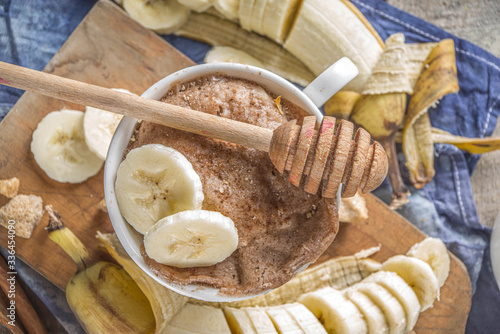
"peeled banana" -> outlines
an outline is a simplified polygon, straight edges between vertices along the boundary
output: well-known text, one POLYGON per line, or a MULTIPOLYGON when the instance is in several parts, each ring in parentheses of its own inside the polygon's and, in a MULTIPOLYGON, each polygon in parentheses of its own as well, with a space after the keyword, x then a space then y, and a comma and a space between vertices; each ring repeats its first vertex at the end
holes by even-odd
POLYGON ((192 13, 188 22, 175 32, 174 34, 201 41, 213 46, 228 46, 243 51, 261 62, 264 68, 300 85, 307 86, 314 78, 313 73, 297 58, 276 43, 262 36, 250 32, 243 29, 235 23, 204 13, 192 13))
POLYGON ((345 56, 352 60, 358 68, 360 73, 356 78, 346 85, 345 89, 360 92, 382 52, 382 46, 377 39, 361 20, 356 16, 352 10, 339 0, 304 0, 298 12, 297 16, 289 34, 284 43, 284 48, 302 61, 314 74, 318 75, 336 61, 345 56))
POLYGON ((78 271, 70 280, 66 288, 66 295, 69 306, 87 333, 153 333, 155 328, 155 321, 151 307, 147 298, 135 282, 124 269, 112 263, 101 261, 87 268, 88 253, 85 247, 77 237, 66 227, 62 224, 59 214, 50 206, 45 206, 49 216, 49 238, 60 246, 76 262, 78 271))

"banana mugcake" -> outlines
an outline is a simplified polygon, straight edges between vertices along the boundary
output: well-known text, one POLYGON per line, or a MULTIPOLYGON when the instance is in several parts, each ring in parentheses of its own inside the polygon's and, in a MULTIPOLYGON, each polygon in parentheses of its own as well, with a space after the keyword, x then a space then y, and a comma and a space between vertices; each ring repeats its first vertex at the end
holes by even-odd
MULTIPOLYGON (((120 209, 129 223, 146 236, 142 254, 147 264, 158 276, 179 284, 197 284, 218 288, 222 295, 236 296, 251 295, 278 287, 291 279, 304 265, 314 262, 333 241, 338 230, 336 201, 309 194, 289 183, 287 174, 281 175, 272 164, 267 153, 143 121, 138 123, 124 155, 122 166, 136 149, 147 147, 164 147, 160 155, 171 149, 183 158, 174 159, 178 165, 170 170, 153 170, 143 185, 143 195, 134 197, 130 186, 120 188, 118 177, 115 189, 120 209), (212 219, 217 222, 204 230, 195 228, 199 217, 206 222, 212 219), (175 168, 183 168, 192 169, 198 176, 184 174, 177 179, 175 168), (125 215, 123 211, 140 205, 147 213, 125 215), (203 243, 209 238, 217 247, 207 250, 203 243), (176 232, 189 234, 189 238, 180 239, 176 232), (190 255, 182 254, 185 247, 192 249, 190 255), (164 257, 177 260, 173 262, 161 261, 164 257), (201 197, 194 195, 197 191, 202 191, 201 197), (166 243, 162 249, 162 239, 166 243), (160 233, 162 229, 169 232, 160 233)), ((280 101, 264 88, 255 83, 217 73, 177 85, 168 91, 161 101, 272 129, 276 128, 291 119, 304 117, 305 111, 287 101, 280 101)), ((148 168, 155 164, 154 159, 145 158, 122 178, 130 183, 145 176, 148 168)))

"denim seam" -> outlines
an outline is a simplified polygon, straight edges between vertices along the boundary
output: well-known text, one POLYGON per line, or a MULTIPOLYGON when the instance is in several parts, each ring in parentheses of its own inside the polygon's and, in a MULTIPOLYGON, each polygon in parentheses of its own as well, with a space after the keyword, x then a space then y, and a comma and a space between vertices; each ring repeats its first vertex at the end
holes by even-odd
POLYGON ((489 125, 490 120, 493 109, 496 105, 498 101, 500 98, 500 94, 498 94, 498 95, 488 110, 488 113, 486 118, 485 125, 482 130, 481 135, 482 139, 485 136, 487 129, 489 125))
POLYGON ((462 199, 461 188, 460 182, 461 182, 460 176, 456 162, 453 156, 450 153, 449 157, 452 163, 453 167, 453 172, 456 188, 456 190, 458 201, 460 208, 461 214, 467 226, 469 226, 469 222, 467 218, 464 203, 462 199))

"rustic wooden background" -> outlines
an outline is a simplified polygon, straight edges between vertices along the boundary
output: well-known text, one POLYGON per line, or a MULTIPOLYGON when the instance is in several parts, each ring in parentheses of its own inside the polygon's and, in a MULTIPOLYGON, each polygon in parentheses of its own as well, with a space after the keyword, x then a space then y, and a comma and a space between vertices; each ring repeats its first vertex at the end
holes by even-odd
MULTIPOLYGON (((500 58, 500 0, 445 0, 441 1, 433 0, 386 0, 386 2, 413 15, 423 19, 459 37, 467 40, 481 47, 500 58)), ((500 151, 483 155, 475 169, 471 178, 473 192, 480 220, 483 224, 492 227, 496 217, 500 210, 500 151)), ((500 136, 500 122, 498 122, 493 136, 500 136)))

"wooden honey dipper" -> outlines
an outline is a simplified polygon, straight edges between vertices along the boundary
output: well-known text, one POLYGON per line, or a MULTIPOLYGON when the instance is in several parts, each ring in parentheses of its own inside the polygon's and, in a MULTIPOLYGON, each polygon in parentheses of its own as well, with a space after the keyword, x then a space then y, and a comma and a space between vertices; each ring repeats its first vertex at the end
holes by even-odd
POLYGON ((297 125, 297 120, 290 121, 273 130, 145 98, 41 72, 6 63, 0 61, 0 84, 30 91, 55 98, 93 107, 167 126, 197 134, 230 142, 269 153, 270 159, 279 172, 289 171, 289 181, 299 187, 304 178, 304 188, 307 193, 316 194, 322 184, 321 196, 329 198, 334 198, 341 183, 344 184, 342 197, 354 196, 358 188, 364 193, 374 190, 385 179, 388 164, 387 157, 381 145, 377 142, 371 143, 371 137, 366 130, 359 128, 353 138, 354 125, 348 121, 342 120, 335 133, 335 117, 324 117, 319 128, 315 116, 304 117, 302 125, 297 125))

